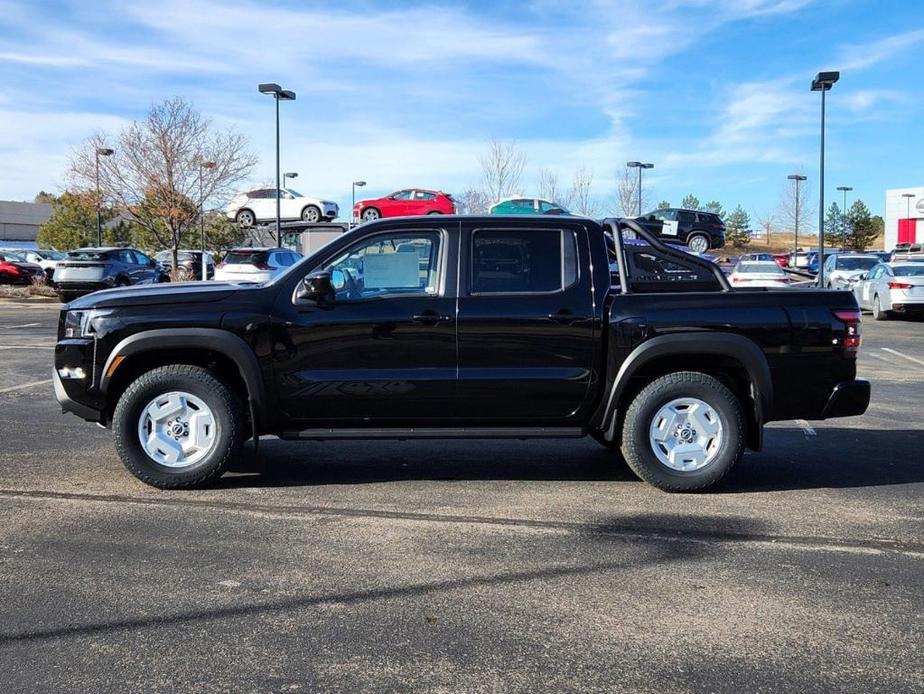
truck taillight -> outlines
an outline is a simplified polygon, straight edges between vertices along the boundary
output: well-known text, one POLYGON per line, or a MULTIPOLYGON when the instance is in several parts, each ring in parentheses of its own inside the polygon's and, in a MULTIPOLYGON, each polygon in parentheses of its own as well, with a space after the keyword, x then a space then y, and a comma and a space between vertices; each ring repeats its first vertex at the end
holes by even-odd
POLYGON ((846 335, 843 339, 841 345, 843 347, 845 356, 855 359, 861 343, 861 315, 859 309, 852 309, 850 310, 837 310, 833 311, 834 316, 839 320, 844 323, 846 330, 846 335))
POLYGON ((910 283, 902 282, 888 282, 888 287, 891 289, 899 289, 903 290, 910 289, 912 285, 910 283))

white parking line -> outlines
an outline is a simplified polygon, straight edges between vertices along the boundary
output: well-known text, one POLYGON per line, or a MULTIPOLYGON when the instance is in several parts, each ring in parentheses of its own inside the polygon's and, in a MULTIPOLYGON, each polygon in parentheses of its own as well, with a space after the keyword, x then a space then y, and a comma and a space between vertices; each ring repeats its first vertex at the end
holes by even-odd
POLYGON ((0 394, 5 393, 18 391, 41 385, 44 385, 52 382, 53 378, 39 381, 22 384, 17 386, 0 389, 0 394))
POLYGON ((8 329, 12 329, 32 327, 40 326, 42 323, 30 323, 26 324, 7 326, 0 326, 0 328, 8 329))
POLYGON ((0 350, 11 349, 48 349, 52 350, 55 349, 55 345, 0 345, 0 350))
POLYGON ((924 366, 924 361, 921 360, 902 353, 896 350, 889 348, 881 348, 882 350, 903 358, 913 362, 922 366, 924 366))
POLYGON ((799 419, 795 420, 796 424, 802 429, 805 436, 807 437, 812 436, 816 436, 817 434, 815 430, 805 419, 799 419))

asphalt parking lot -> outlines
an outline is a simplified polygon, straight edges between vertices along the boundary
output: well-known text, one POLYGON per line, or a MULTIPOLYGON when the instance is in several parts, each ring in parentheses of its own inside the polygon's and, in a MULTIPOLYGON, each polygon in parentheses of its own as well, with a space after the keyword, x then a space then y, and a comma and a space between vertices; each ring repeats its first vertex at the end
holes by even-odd
POLYGON ((922 691, 924 681, 924 321, 875 323, 866 315, 859 373, 874 382, 873 405, 864 417, 813 423, 783 421, 768 428, 765 452, 748 454, 717 492, 669 496, 642 483, 591 440, 520 442, 487 441, 264 443, 262 463, 244 461, 214 489, 167 493, 143 486, 122 469, 107 432, 59 412, 49 380, 58 305, 0 304, 0 691, 24 691, 556 691, 922 691))

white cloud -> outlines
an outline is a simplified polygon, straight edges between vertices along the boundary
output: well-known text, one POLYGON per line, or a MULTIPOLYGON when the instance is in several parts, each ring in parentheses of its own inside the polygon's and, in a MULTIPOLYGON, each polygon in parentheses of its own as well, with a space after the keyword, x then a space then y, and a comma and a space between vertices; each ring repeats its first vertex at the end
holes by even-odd
POLYGON ((893 35, 869 43, 844 45, 839 53, 835 69, 846 70, 856 70, 866 68, 893 57, 902 50, 924 42, 924 28, 893 35))

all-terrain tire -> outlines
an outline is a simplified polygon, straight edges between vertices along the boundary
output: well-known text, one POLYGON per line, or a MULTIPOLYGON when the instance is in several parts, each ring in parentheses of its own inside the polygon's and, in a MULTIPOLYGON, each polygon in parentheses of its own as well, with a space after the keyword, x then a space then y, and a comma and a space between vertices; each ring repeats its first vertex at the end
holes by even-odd
POLYGON ((163 489, 191 488, 201 486, 222 475, 242 444, 247 424, 240 399, 226 383, 204 368, 192 365, 175 364, 155 368, 142 374, 128 386, 119 399, 114 412, 112 424, 118 454, 126 468, 142 482, 163 489), (161 464, 144 451, 139 433, 139 424, 145 407, 158 396, 173 391, 188 393, 203 401, 211 411, 216 429, 214 443, 204 458, 188 466, 176 468, 161 464))
POLYGON ((622 429, 622 452, 627 463, 638 477, 664 491, 675 492, 699 490, 713 485, 728 473, 743 455, 746 438, 746 423, 742 405, 734 393, 713 376, 701 372, 683 371, 667 374, 654 380, 639 392, 627 410, 622 429), (714 455, 702 468, 688 471, 676 470, 661 462, 654 450, 651 433, 655 418, 663 406, 682 398, 694 398, 707 404, 717 415, 722 427, 722 433, 714 455))

